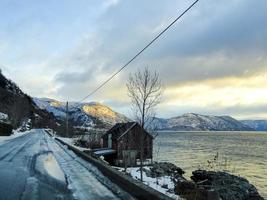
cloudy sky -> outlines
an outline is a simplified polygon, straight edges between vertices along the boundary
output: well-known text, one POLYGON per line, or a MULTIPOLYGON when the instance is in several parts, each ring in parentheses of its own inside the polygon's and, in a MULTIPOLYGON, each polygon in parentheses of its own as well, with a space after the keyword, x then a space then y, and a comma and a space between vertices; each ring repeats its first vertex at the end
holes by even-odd
MULTIPOLYGON (((149 0, 145 1, 137 0, 48 0, 44 1, 28 0, 0 0, 0 67, 5 75, 17 83, 24 91, 32 96, 41 97, 49 97, 64 101, 75 101, 80 100, 95 88, 129 59, 169 23, 191 4, 193 0, 149 0)), ((106 86, 87 101, 97 101, 107 104, 115 110, 126 114, 130 112, 125 82, 129 74, 145 67, 158 71, 165 86, 165 90, 162 103, 158 107, 158 116, 163 117, 169 117, 191 112, 219 115, 231 115, 239 119, 256 118, 267 118, 267 0, 200 0, 197 5, 150 48, 106 86)))

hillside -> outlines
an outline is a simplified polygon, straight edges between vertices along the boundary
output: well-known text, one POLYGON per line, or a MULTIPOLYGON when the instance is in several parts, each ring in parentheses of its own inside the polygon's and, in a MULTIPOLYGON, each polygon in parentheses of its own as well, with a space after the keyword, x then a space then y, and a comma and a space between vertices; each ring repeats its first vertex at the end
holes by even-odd
POLYGON ((267 120, 241 120, 242 123, 252 128, 257 131, 267 131, 267 120))
MULTIPOLYGON (((130 121, 125 116, 114 111, 107 106, 96 102, 85 103, 81 103, 71 102, 69 105, 69 120, 72 122, 73 126, 85 129, 96 128, 109 128, 115 124, 119 122, 123 122, 130 121)), ((60 120, 65 120, 66 114, 66 103, 58 101, 53 99, 45 98, 34 98, 34 102, 37 104, 40 109, 45 110, 52 113, 60 120)))
POLYGON ((26 94, 12 81, 6 78, 0 71, 0 106, 1 118, 8 118, 9 121, 14 128, 18 128, 19 127, 24 128, 27 126, 38 128, 41 127, 50 127, 56 129, 60 128, 59 127, 56 120, 52 114, 43 110, 39 109, 33 101, 31 97, 26 94))
POLYGON ((202 115, 193 113, 189 113, 181 116, 170 118, 168 119, 156 118, 154 122, 155 126, 160 130, 164 130, 185 131, 250 131, 254 129, 250 127, 233 118, 229 116, 214 116, 202 115))

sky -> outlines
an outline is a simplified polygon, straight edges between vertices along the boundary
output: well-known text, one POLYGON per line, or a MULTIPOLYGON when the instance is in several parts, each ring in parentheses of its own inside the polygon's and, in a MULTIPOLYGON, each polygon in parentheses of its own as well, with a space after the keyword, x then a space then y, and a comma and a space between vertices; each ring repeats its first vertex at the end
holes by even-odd
MULTIPOLYGON (((48 0, 44 1, 28 0, 0 0, 0 67, 4 75, 16 82, 27 94, 36 97, 48 97, 63 101, 79 101, 94 89, 124 64, 191 4, 193 0, 149 0, 145 1, 137 0, 48 0)), ((130 114, 130 102, 125 84, 129 74, 146 67, 152 71, 157 70, 164 85, 162 101, 157 108, 157 116, 167 118, 190 112, 217 115, 230 115, 238 119, 267 119, 267 0, 200 0, 181 20, 170 29, 138 58, 101 90, 85 101, 101 102, 126 115, 130 114)))

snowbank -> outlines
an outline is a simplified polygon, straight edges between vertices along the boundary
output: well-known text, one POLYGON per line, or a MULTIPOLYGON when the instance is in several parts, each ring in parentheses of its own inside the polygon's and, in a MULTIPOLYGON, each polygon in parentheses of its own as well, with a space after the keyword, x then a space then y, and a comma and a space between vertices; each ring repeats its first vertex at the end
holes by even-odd
MULTIPOLYGON (((178 200, 182 200, 182 198, 177 195, 176 195, 173 193, 174 189, 174 184, 170 176, 164 176, 155 178, 149 177, 147 176, 146 172, 143 172, 143 183, 152 188, 174 199, 178 200)), ((132 176, 134 179, 138 180, 142 179, 140 177, 140 168, 138 167, 130 167, 132 168, 127 168, 126 173, 132 176)), ((116 169, 120 171, 125 173, 124 170, 124 168, 114 167, 116 169)), ((144 167, 145 170, 149 171, 151 169, 148 167, 144 167)))
POLYGON ((80 150, 81 151, 88 151, 92 149, 86 148, 85 148, 78 146, 75 145, 75 138, 71 138, 61 137, 54 137, 57 138, 60 140, 61 140, 66 143, 73 147, 74 147, 80 150))

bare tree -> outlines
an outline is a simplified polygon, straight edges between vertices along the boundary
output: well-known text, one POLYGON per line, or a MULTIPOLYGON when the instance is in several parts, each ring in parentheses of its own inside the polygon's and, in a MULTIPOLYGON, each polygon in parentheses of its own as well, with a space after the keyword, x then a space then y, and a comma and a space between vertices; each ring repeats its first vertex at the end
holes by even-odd
POLYGON ((126 85, 128 90, 128 94, 131 99, 132 108, 135 120, 140 124, 142 128, 140 140, 140 165, 141 181, 143 181, 143 167, 144 145, 145 135, 143 129, 149 129, 152 125, 155 115, 155 108, 160 102, 163 90, 162 83, 160 79, 159 80, 159 75, 156 71, 152 72, 145 68, 143 71, 139 70, 134 74, 130 74, 126 85))

